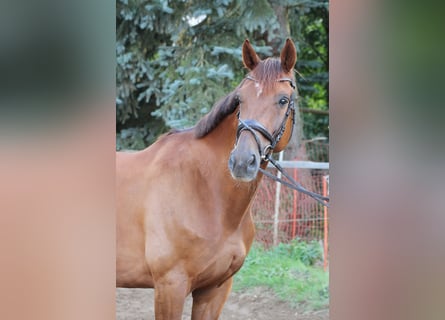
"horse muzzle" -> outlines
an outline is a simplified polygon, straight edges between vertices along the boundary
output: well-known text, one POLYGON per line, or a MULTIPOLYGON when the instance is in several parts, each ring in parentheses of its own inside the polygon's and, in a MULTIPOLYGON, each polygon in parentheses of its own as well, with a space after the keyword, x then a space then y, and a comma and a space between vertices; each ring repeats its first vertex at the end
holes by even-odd
POLYGON ((251 152, 247 150, 239 150, 235 148, 230 155, 228 163, 229 169, 231 174, 234 179, 245 182, 249 182, 255 179, 257 175, 259 168, 260 162, 260 158, 257 152, 251 152))
POLYGON ((274 139, 272 135, 258 122, 254 120, 242 120, 238 118, 239 123, 237 131, 235 147, 231 153, 229 158, 228 165, 233 178, 240 181, 249 182, 256 179, 260 164, 262 160, 266 159, 266 156, 271 150, 274 139), (260 137, 262 135, 268 142, 264 148, 264 142, 262 142, 260 137), (241 136, 244 131, 246 134, 241 136))

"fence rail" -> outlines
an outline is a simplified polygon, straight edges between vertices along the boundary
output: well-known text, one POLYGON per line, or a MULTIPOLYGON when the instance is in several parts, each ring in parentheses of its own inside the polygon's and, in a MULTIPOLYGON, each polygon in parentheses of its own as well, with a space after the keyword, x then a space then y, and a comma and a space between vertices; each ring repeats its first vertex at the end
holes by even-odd
MULTIPOLYGON (((296 161, 298 160, 292 161, 287 161, 283 160, 285 161, 277 161, 283 168, 287 168, 306 169, 314 169, 329 170, 329 164, 328 162, 324 162, 304 161, 296 161)), ((269 163, 267 168, 273 168, 273 164, 269 163)))

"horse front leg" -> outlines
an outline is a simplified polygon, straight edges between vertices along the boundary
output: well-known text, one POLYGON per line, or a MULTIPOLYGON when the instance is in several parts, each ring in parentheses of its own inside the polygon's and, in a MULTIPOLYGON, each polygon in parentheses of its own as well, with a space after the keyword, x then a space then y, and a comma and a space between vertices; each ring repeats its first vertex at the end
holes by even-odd
POLYGON ((203 289, 198 289, 192 292, 193 299, 192 316, 192 320, 217 320, 222 310, 223 306, 227 299, 232 287, 233 278, 232 277, 227 280, 220 286, 211 288, 203 289))
POLYGON ((185 299, 188 293, 189 287, 187 278, 176 275, 167 275, 155 282, 155 320, 181 320, 185 299))

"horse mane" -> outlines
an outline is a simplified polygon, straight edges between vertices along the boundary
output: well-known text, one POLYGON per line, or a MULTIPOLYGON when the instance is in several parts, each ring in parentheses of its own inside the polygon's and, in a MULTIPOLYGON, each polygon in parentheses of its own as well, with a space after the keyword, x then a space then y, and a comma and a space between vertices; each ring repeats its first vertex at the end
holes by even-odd
MULTIPOLYGON (((195 127, 195 138, 203 138, 219 125, 226 117, 235 111, 239 104, 237 93, 238 89, 245 81, 244 79, 238 86, 237 88, 224 98, 223 98, 216 103, 208 114, 201 118, 195 127)), ((256 67, 248 74, 258 81, 263 87, 265 92, 272 89, 275 84, 277 79, 283 75, 283 71, 280 59, 274 58, 267 58, 267 59, 260 61, 256 67)), ((293 73, 285 74, 295 81, 293 73)))
POLYGON ((211 111, 202 118, 199 121, 195 127, 195 138, 203 138, 220 124, 226 117, 234 112, 239 105, 239 101, 237 95, 237 91, 241 84, 237 88, 228 95, 220 100, 212 107, 211 111))

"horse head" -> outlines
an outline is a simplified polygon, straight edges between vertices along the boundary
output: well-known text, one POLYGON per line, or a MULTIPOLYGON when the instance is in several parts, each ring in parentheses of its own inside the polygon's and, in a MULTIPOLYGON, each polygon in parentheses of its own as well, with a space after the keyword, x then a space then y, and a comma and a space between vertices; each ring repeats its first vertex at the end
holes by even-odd
POLYGON ((284 149, 291 138, 295 116, 294 98, 295 90, 295 81, 293 69, 297 59, 296 49, 291 39, 287 39, 281 52, 280 59, 272 58, 261 60, 247 39, 243 42, 242 55, 244 65, 250 72, 239 87, 236 93, 236 97, 238 104, 238 125, 235 146, 231 152, 228 164, 232 177, 237 180, 248 182, 256 179, 260 165, 267 161, 269 155, 274 152, 278 152, 284 149))

